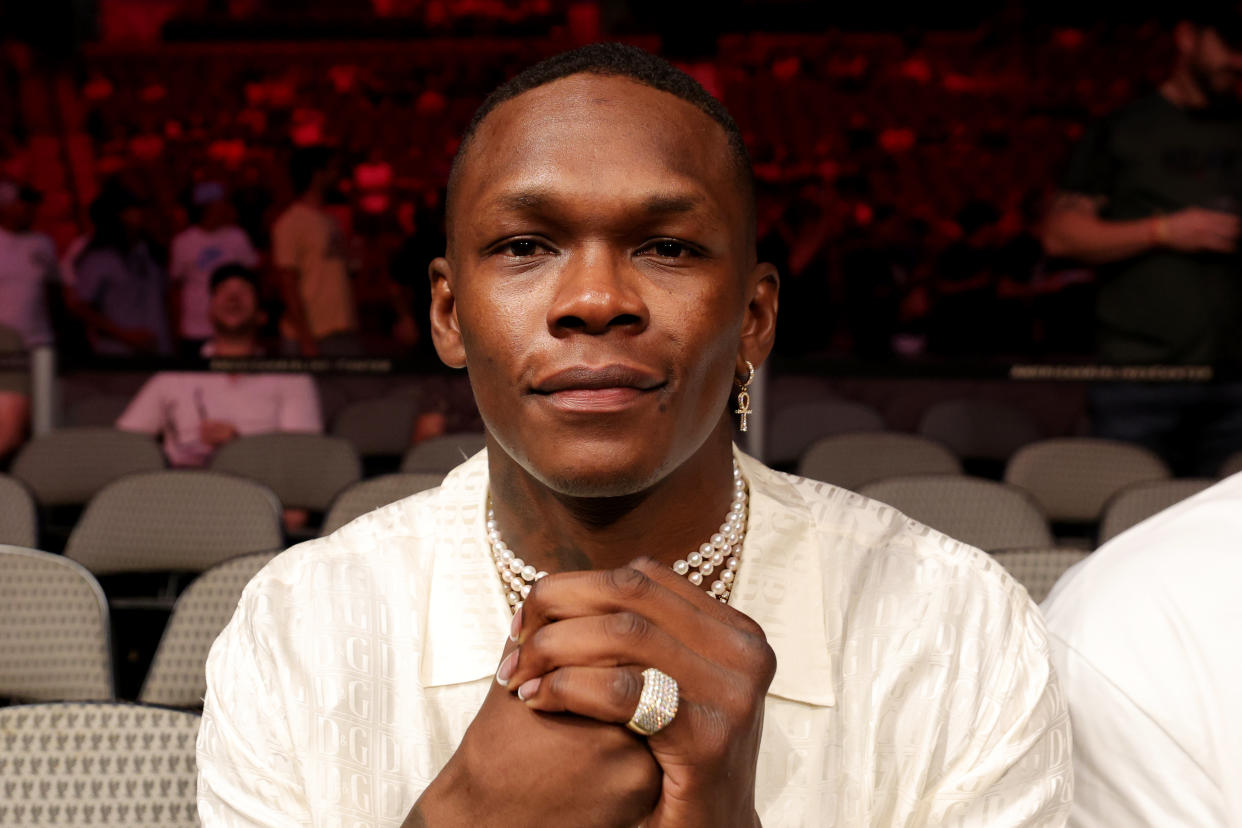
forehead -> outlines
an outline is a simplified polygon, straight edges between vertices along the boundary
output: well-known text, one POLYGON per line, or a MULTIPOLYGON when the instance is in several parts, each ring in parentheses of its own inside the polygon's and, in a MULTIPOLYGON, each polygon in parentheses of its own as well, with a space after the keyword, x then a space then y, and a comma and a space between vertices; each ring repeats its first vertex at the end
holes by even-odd
POLYGON ((615 199, 648 200, 653 196, 687 196, 698 200, 704 208, 718 212, 724 220, 737 221, 742 216, 742 195, 738 183, 737 166, 723 128, 694 105, 674 95, 625 78, 581 74, 564 78, 528 91, 498 106, 482 123, 472 139, 458 183, 456 214, 475 217, 478 210, 520 192, 560 192, 577 196, 606 195, 615 199), (607 193, 594 186, 607 184, 607 193))

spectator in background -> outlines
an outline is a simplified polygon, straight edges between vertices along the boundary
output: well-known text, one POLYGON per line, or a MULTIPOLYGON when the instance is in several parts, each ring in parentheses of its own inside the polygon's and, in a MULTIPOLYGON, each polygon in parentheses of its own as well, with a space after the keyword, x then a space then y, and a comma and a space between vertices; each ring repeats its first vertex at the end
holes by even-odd
POLYGON ((327 355, 351 355, 359 353, 356 312, 348 271, 343 233, 338 223, 324 208, 326 196, 336 184, 339 174, 335 154, 325 147, 303 147, 295 150, 290 163, 290 174, 297 199, 279 217, 272 228, 273 260, 277 269, 284 307, 281 329, 286 351, 306 356, 327 355))
MULTIPOLYGON (((204 466, 218 447, 243 435, 276 431, 321 432, 323 427, 318 397, 311 377, 297 374, 231 374, 211 372, 161 372, 150 378, 117 421, 117 429, 161 435, 166 456, 171 466, 186 467, 204 466)), ((259 304, 259 283, 253 271, 234 263, 219 268, 211 274, 209 312, 214 335, 203 349, 203 355, 234 358, 260 355, 258 332, 265 320, 259 304)), ((293 530, 305 523, 307 515, 302 510, 286 510, 286 527, 293 530)))
POLYGON ((54 244, 46 235, 33 231, 36 209, 41 200, 38 191, 9 182, 0 182, 0 323, 19 333, 24 349, 52 345, 53 331, 49 313, 50 295, 58 286, 59 280, 54 244))
POLYGON ((1078 828, 1125 826, 1208 828, 1242 825, 1242 707, 1236 702, 1242 689, 1242 667, 1237 636, 1242 627, 1242 607, 1237 594, 1242 575, 1238 538, 1242 533, 1242 477, 1240 473, 1165 511, 1113 539, 1064 575, 1043 604, 1055 666, 1068 702, 1072 724, 1075 795, 1069 824, 1078 828))
POLYGON ((236 263, 252 269, 258 265, 259 257, 246 234, 234 221, 234 212, 222 185, 216 181, 205 181, 194 186, 191 198, 191 218, 194 223, 173 238, 169 272, 172 288, 172 309, 180 342, 180 352, 186 356, 197 356, 213 332, 209 309, 211 274, 222 265, 236 263))
POLYGON ((126 356, 149 354, 170 355, 172 351, 167 309, 167 276, 157 263, 145 238, 143 205, 131 192, 116 187, 96 198, 90 209, 93 234, 75 264, 74 284, 64 287, 68 308, 85 322, 94 352, 99 355, 126 356))
MULTIPOLYGON (((1189 12, 1172 30, 1177 59, 1171 75, 1156 91, 1138 99, 1093 128, 1078 147, 1044 227, 1043 241, 1049 255, 1072 257, 1098 266, 1097 326, 1100 358, 1107 363, 1242 366, 1242 264, 1238 247, 1242 201, 1242 114, 1236 92, 1242 76, 1242 17, 1236 4, 1206 4, 1189 12)), ((1112 384, 1091 389, 1092 425, 1099 436, 1136 442, 1159 452, 1179 474, 1215 476, 1223 458, 1242 448, 1242 383, 1207 385, 1112 384)))

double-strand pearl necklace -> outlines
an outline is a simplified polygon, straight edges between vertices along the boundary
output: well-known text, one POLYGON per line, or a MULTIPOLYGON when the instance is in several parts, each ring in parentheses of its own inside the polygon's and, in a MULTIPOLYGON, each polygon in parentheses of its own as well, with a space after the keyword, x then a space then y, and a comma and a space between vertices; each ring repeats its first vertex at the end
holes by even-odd
MULTIPOLYGON (((709 595, 723 603, 727 603, 738 568, 748 520, 748 494, 746 482, 735 459, 733 463, 733 495, 729 511, 718 532, 687 557, 674 563, 672 568, 677 574, 685 576, 694 586, 702 586, 708 578, 719 570, 718 576, 705 590, 709 595)), ((486 525, 487 533, 496 567, 506 592, 506 599, 515 613, 529 594, 533 582, 549 575, 546 571, 537 570, 514 553, 502 539, 489 497, 486 525)))

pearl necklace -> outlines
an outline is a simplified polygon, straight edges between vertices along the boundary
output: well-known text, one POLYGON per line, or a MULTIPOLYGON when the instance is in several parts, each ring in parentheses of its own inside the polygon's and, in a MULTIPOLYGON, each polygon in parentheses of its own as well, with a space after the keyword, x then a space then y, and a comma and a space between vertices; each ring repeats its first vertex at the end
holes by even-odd
MULTIPOLYGON (((719 575, 704 592, 723 603, 727 603, 739 565, 748 519, 748 494, 746 482, 735 459, 733 463, 733 496, 728 514, 716 533, 696 551, 673 564, 672 568, 677 574, 685 576, 694 586, 699 586, 719 568, 719 575)), ((506 599, 514 612, 521 607, 534 582, 548 575, 546 571, 537 570, 513 552, 502 539, 489 497, 486 525, 487 534, 496 567, 506 593, 506 599)))

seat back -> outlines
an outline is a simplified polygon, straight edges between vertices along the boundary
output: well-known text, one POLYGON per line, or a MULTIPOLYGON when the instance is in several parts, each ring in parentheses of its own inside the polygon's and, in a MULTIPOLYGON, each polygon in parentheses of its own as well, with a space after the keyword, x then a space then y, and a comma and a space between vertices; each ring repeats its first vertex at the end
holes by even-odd
POLYGON ((1129 528, 1186 499, 1210 487, 1216 481, 1206 478, 1183 478, 1177 479, 1151 481, 1132 484, 1117 492, 1105 504, 1099 530, 1099 541, 1101 545, 1129 528))
POLYGON ((29 487, 40 504, 50 506, 86 503, 107 484, 127 474, 163 469, 165 464, 159 448, 151 436, 104 427, 77 427, 58 429, 35 438, 22 448, 13 462, 10 473, 29 487))
POLYGON ((1095 438, 1070 437, 1045 440, 1020 448, 1008 462, 1004 476, 1005 481, 1029 491, 1052 522, 1089 523, 1100 519, 1105 502, 1123 488, 1133 483, 1170 478, 1169 468, 1153 452, 1133 444, 1095 438))
POLYGON ((339 437, 308 433, 272 432, 241 437, 222 446, 211 459, 210 466, 213 471, 230 473, 261 483, 273 491, 283 506, 324 512, 338 493, 361 478, 361 466, 358 454, 349 441, 339 437))
POLYGON ((989 480, 959 475, 919 475, 884 479, 862 486, 860 493, 890 505, 912 518, 953 538, 985 550, 1019 547, 1052 545, 1053 537, 1047 520, 1029 494, 1015 487, 989 480))
POLYGON ((1043 601, 1064 572, 1091 554, 1086 549, 1047 547, 995 551, 991 554, 1010 574, 1017 581, 1025 587, 1032 600, 1037 604, 1043 601))
POLYGON ((201 707, 206 688, 205 663, 212 644, 231 618, 246 585, 278 552, 262 552, 236 557, 216 565, 196 578, 178 598, 139 695, 141 702, 179 707, 201 707))
POLYGON ((33 548, 37 546, 38 536, 38 516, 35 502, 27 487, 17 479, 0 473, 0 544, 7 544, 15 546, 33 548))
POLYGON ((70 537, 65 554, 97 574, 146 571, 202 571, 219 562, 240 553, 272 550, 283 546, 279 502, 270 489, 258 483, 221 472, 202 470, 168 470, 127 476, 106 486, 90 503, 70 537))
POLYGON ((444 474, 425 472, 404 472, 385 475, 355 483, 340 493, 330 508, 323 524, 322 534, 327 535, 360 516, 381 507, 421 491, 439 486, 444 478, 444 474))
POLYGON ((0 825, 38 824, 74 828, 81 826, 158 826, 172 828, 199 826, 196 807, 196 741, 200 717, 198 713, 117 702, 59 702, 16 706, 0 709, 0 775, 7 793, 0 801, 0 825))
POLYGON ((773 464, 789 466, 793 464, 810 445, 820 438, 846 433, 883 431, 885 427, 882 417, 876 410, 864 404, 847 400, 811 400, 791 404, 776 409, 772 415, 768 439, 767 456, 773 464))
POLYGON ((334 419, 331 431, 335 435, 349 441, 361 455, 368 456, 382 455, 401 457, 409 447, 417 409, 415 400, 407 396, 392 395, 385 397, 355 401, 345 406, 334 419))
POLYGON ((817 440, 804 453, 798 464, 798 474, 853 490, 882 478, 922 474, 961 474, 961 464, 953 454, 940 444, 921 436, 897 432, 863 432, 838 435, 817 440))
POLYGON ((97 700, 114 698, 114 685, 108 604, 96 579, 80 565, 61 556, 13 546, 0 546, 0 697, 28 700, 97 700))
POLYGON ((966 458, 1005 461, 1018 449, 1025 445, 1038 441, 1042 436, 1036 423, 1025 411, 1004 403, 988 400, 958 399, 943 401, 932 406, 924 413, 917 428, 918 433, 942 443, 961 458, 966 458))
POLYGON ((405 472, 434 472, 445 474, 485 447, 485 437, 484 433, 462 432, 429 439, 412 447, 404 456, 400 471, 405 472))

